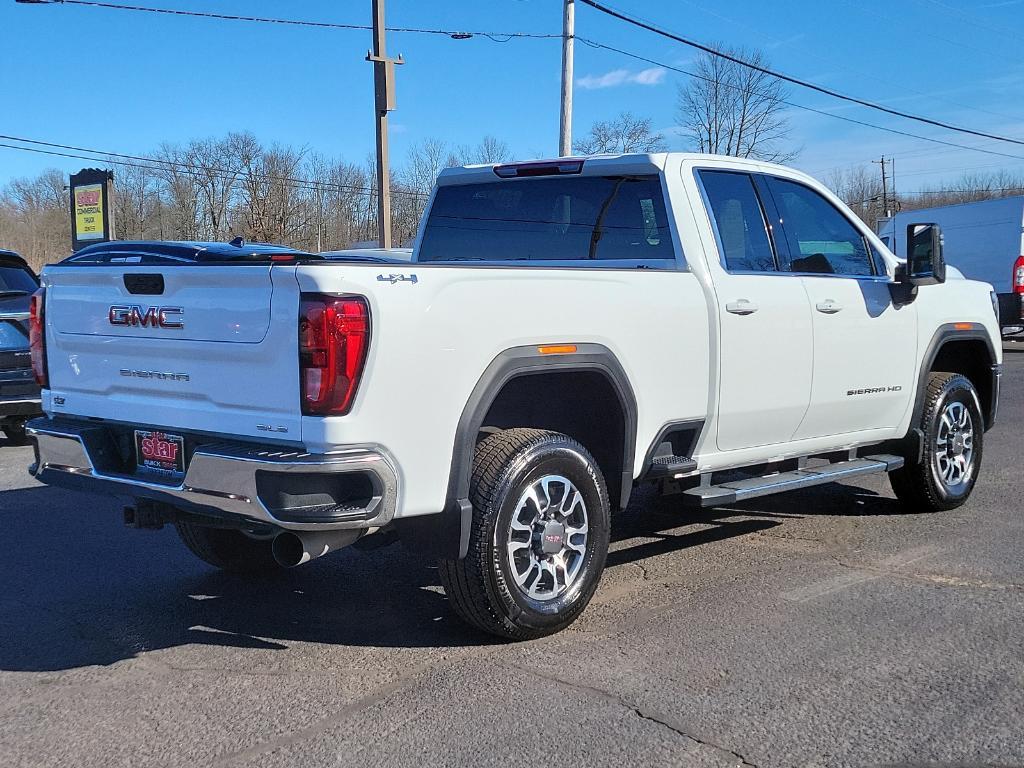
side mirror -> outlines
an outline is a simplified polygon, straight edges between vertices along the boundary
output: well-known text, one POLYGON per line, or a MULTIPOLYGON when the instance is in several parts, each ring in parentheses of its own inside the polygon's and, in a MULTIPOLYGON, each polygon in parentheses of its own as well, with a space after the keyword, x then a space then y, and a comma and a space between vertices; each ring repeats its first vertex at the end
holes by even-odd
POLYGON ((932 223, 926 224, 910 224, 907 228, 907 250, 906 281, 913 286, 933 285, 945 282, 946 268, 943 252, 943 241, 940 226, 932 223))

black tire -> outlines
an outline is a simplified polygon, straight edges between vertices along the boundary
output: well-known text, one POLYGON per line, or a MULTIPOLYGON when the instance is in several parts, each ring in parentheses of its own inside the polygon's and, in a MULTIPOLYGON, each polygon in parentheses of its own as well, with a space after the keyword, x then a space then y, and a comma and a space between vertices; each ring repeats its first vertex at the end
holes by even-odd
POLYGON ((443 586, 457 615, 470 625, 491 634, 511 640, 527 640, 550 635, 570 625, 586 607, 595 592, 604 569, 609 539, 610 506, 604 479, 593 457, 576 441, 562 434, 534 429, 515 428, 490 435, 476 446, 469 497, 474 509, 468 556, 461 560, 443 560, 438 564, 443 586), (534 484, 544 483, 549 521, 532 522, 534 532, 523 531, 523 515, 530 517, 534 512, 519 504, 534 484), (537 578, 529 581, 538 589, 552 579, 550 596, 535 599, 526 593, 530 586, 516 583, 535 560, 537 578), (521 535, 531 544, 514 546, 510 538, 521 535), (557 552, 540 551, 549 545, 563 547, 557 552), (587 530, 582 534, 577 532, 582 526, 577 516, 581 514, 587 530), (570 516, 561 517, 561 511, 568 503, 570 516), (573 485, 582 501, 582 511, 573 492, 573 485), (574 537, 584 552, 570 546, 574 537), (545 561, 552 570, 547 573, 539 561, 545 561), (513 532, 513 516, 521 526, 513 532), (550 533, 550 544, 541 542, 550 533), (560 566, 563 585, 558 582, 560 566))
POLYGON ((175 527, 179 536, 188 549, 199 558, 211 565, 229 572, 254 575, 275 573, 284 570, 273 557, 271 539, 255 539, 238 530, 208 527, 186 522, 176 522, 175 527))
POLYGON ((24 445, 27 441, 25 421, 21 421, 7 422, 2 429, 9 442, 15 445, 24 445))
POLYGON ((889 474, 891 485, 897 497, 909 511, 918 512, 944 511, 959 507, 969 498, 979 475, 983 453, 984 421, 978 406, 979 401, 973 383, 963 375, 943 372, 931 372, 924 391, 925 402, 919 426, 924 435, 924 447, 920 462, 908 460, 904 467, 889 474), (959 478, 955 469, 947 476, 944 470, 951 460, 959 461, 966 449, 968 429, 961 428, 950 436, 948 426, 950 413, 965 413, 969 431, 969 446, 971 453, 959 478), (947 415, 947 425, 943 424, 943 416, 947 415), (953 456, 958 449, 961 453, 953 456))

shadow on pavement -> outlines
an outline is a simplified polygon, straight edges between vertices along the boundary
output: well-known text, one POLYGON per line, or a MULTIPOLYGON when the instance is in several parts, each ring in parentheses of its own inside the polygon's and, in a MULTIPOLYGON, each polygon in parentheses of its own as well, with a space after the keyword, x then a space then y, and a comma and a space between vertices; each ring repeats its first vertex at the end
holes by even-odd
MULTIPOLYGON (((0 492, 0 516, 5 536, 4 555, 0 562, 0 669, 22 671, 57 670, 114 663, 145 651, 191 644, 281 650, 293 642, 386 647, 451 647, 487 644, 495 640, 466 628, 450 613, 433 563, 398 546, 367 552, 350 549, 268 579, 239 578, 211 569, 187 552, 170 526, 158 532, 128 531, 121 526, 119 502, 110 497, 79 494, 43 486, 0 492)), ((613 520, 613 544, 639 538, 654 540, 614 549, 608 559, 609 568, 781 525, 797 511, 835 515, 894 514, 899 505, 857 487, 839 486, 749 502, 730 509, 686 510, 674 499, 638 491, 629 508, 613 520)))

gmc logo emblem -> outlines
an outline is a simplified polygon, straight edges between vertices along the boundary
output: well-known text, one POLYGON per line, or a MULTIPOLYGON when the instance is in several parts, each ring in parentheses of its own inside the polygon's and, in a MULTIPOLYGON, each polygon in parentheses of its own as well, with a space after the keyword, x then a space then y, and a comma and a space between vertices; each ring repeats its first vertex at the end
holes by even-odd
POLYGON ((109 323, 114 326, 147 327, 156 327, 172 329, 178 329, 183 328, 183 307, 151 307, 144 309, 140 306, 134 305, 114 305, 109 308, 108 317, 109 323))

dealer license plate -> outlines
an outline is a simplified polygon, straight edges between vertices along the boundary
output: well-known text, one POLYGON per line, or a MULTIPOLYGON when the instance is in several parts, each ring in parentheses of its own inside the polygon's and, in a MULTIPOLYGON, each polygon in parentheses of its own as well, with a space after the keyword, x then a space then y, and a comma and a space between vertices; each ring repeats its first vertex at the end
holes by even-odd
POLYGON ((137 464, 139 469, 174 476, 183 476, 185 471, 184 440, 183 436, 157 431, 135 430, 135 440, 137 464))

